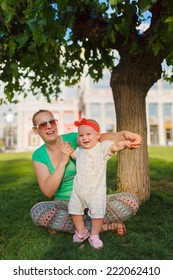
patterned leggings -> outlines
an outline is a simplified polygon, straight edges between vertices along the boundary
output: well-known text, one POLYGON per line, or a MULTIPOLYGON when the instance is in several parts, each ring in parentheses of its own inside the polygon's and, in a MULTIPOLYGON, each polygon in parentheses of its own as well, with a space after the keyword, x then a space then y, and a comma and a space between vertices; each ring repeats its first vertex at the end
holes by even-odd
MULTIPOLYGON (((53 230, 60 232, 65 232, 74 233, 75 229, 71 218, 68 213, 68 200, 55 200, 53 201, 47 201, 38 203, 32 207, 30 212, 33 222, 37 225, 48 229, 53 230)), ((120 194, 107 195, 106 211, 104 219, 104 223, 108 223, 108 224, 113 222, 124 221, 128 218, 136 214, 139 206, 139 202, 137 198, 134 194, 124 193, 118 193, 120 194)), ((90 229, 91 227, 91 221, 89 216, 86 213, 84 216, 84 220, 87 228, 90 229)))

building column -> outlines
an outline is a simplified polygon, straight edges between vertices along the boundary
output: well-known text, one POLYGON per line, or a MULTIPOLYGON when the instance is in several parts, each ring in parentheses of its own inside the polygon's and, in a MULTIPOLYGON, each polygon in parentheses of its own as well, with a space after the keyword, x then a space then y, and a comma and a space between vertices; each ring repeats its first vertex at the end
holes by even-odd
POLYGON ((160 103, 159 101, 158 106, 158 131, 159 141, 159 145, 163 145, 167 144, 165 142, 165 134, 164 136, 165 132, 164 126, 163 111, 163 103, 160 103))
POLYGON ((151 145, 150 132, 150 124, 149 113, 148 108, 149 104, 147 102, 146 105, 146 114, 147 128, 147 143, 149 147, 151 145))
POLYGON ((84 100, 85 108, 85 112, 81 112, 85 115, 85 117, 89 118, 91 115, 91 110, 90 105, 91 103, 86 100, 84 100))
MULTIPOLYGON (((172 138, 173 136, 173 101, 171 104, 171 126, 172 138)), ((172 142, 173 144, 173 139, 171 140, 172 142)))
POLYGON ((23 140, 24 141, 23 137, 24 133, 24 120, 23 111, 22 113, 19 109, 18 111, 17 116, 17 145, 16 149, 19 151, 23 149, 24 148, 24 144, 23 140))
POLYGON ((100 103, 100 123, 99 123, 101 130, 102 133, 105 133, 106 132, 106 128, 105 113, 105 103, 101 102, 103 103, 100 103))

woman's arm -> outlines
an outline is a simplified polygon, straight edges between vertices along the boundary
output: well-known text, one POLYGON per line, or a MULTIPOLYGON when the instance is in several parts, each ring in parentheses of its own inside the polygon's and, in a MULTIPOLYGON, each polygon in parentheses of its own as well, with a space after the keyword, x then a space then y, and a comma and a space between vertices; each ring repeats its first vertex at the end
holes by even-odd
POLYGON ((105 133, 101 134, 100 141, 101 142, 106 140, 110 140, 115 142, 116 143, 120 141, 121 141, 125 140, 130 141, 131 145, 131 149, 138 148, 139 148, 140 145, 142 141, 142 137, 138 134, 127 131, 119 131, 121 132, 113 133, 114 132, 109 133, 105 133))
POLYGON ((54 172, 51 175, 50 173, 47 166, 44 164, 39 162, 33 161, 34 170, 36 175, 37 180, 41 190, 46 197, 51 198, 54 194, 58 188, 61 183, 64 173, 66 166, 69 161, 70 157, 71 154, 74 150, 69 143, 63 143, 62 145, 60 158, 54 172))

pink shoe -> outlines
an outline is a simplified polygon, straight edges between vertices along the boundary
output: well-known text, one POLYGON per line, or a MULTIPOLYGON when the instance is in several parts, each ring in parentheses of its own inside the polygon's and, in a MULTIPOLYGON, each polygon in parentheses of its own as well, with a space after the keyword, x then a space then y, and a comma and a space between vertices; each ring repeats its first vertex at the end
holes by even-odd
POLYGON ((75 233, 73 236, 73 242, 78 243, 80 243, 87 239, 90 235, 89 231, 87 229, 86 232, 83 234, 79 234, 76 230, 75 233))
POLYGON ((103 246, 103 242, 99 239, 99 235, 92 235, 88 240, 91 246, 95 249, 101 249, 103 246))

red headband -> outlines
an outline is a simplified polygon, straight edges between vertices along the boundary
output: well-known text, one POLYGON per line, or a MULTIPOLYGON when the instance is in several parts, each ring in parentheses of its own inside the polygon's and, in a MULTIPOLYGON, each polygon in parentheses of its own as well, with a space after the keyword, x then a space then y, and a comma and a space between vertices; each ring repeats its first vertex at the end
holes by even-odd
POLYGON ((91 127, 97 131, 95 132, 100 132, 99 126, 95 123, 91 121, 88 121, 84 118, 83 117, 81 121, 75 121, 74 124, 77 128, 78 127, 81 125, 86 125, 91 127))

